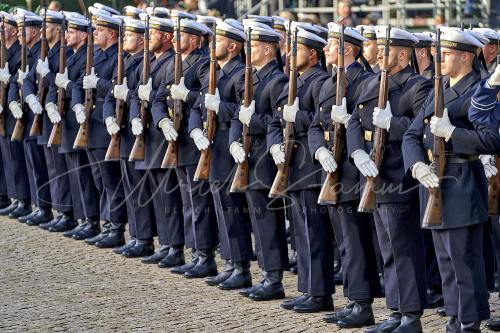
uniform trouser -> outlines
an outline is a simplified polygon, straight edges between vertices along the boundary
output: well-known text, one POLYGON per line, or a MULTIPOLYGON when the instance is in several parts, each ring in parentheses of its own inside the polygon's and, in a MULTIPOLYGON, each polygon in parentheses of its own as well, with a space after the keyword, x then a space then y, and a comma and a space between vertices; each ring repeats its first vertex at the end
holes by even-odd
MULTIPOLYGON (((185 241, 186 247, 198 250, 213 249, 218 245, 218 237, 217 222, 211 193, 209 183, 205 181, 194 181, 193 178, 196 168, 196 164, 191 166, 184 166, 176 168, 177 177, 181 188, 181 193, 183 197, 183 201, 184 209, 188 208, 184 201, 189 199, 191 214, 191 224, 190 228, 185 224, 185 241), (182 192, 187 192, 187 197, 182 192)), ((187 217, 185 214, 184 220, 186 223, 187 217)))
POLYGON ((485 270, 487 287, 489 291, 493 291, 495 287, 495 250, 494 245, 492 224, 492 220, 490 217, 483 227, 483 256, 485 264, 485 270))
POLYGON ((342 267, 345 278, 348 282, 345 289, 346 295, 351 301, 371 301, 380 294, 380 285, 377 268, 376 256, 372 240, 372 222, 371 215, 357 212, 359 201, 350 201, 333 206, 338 212, 343 238, 343 246, 345 250, 345 254, 342 260, 342 267))
POLYGON ((279 199, 270 200, 268 197, 269 190, 247 190, 246 195, 250 217, 256 245, 255 245, 259 268, 265 271, 286 270, 289 264, 286 236, 285 216, 284 213, 283 200, 279 199))
POLYGON ((214 201, 219 229, 220 249, 220 254, 222 259, 234 262, 238 262, 251 260, 253 253, 250 225, 251 225, 250 218, 248 211, 245 194, 236 193, 230 193, 230 183, 212 182, 210 186, 214 201))
POLYGON ((316 202, 320 191, 312 190, 302 190, 300 191, 290 191, 292 207, 293 219, 295 230, 297 253, 298 283, 298 291, 305 293, 311 296, 325 296, 333 294, 335 290, 333 262, 334 248, 334 235, 328 212, 328 207, 318 205, 316 202))
POLYGON ((0 140, 0 196, 8 196, 8 192, 6 178, 7 178, 6 175, 4 165, 3 157, 3 153, 1 149, 1 138, 0 140))
POLYGON ((384 264, 386 304, 389 309, 398 310, 403 313, 421 311, 426 307, 426 278, 422 236, 420 227, 418 202, 413 203, 405 202, 399 203, 377 204, 374 216, 379 244, 384 264))
POLYGON ((448 316, 458 316, 459 321, 463 323, 473 322, 488 319, 490 316, 483 255, 483 224, 477 224, 471 226, 453 229, 443 230, 432 230, 433 241, 435 245, 438 263, 441 276, 443 283, 443 294, 446 312, 448 316))
POLYGON ((51 195, 53 203, 53 208, 57 211, 71 215, 73 214, 72 194, 70 188, 70 183, 68 175, 68 170, 64 154, 58 154, 58 147, 53 147, 49 148, 45 146, 43 147, 47 165, 50 184, 51 195))
POLYGON ((26 160, 28 171, 31 175, 30 179, 33 179, 32 187, 35 191, 34 199, 33 203, 41 209, 51 209, 52 205, 52 201, 47 166, 43 148, 42 146, 38 145, 36 139, 30 139, 24 141, 26 160))
POLYGON ((100 196, 92 176, 92 171, 89 165, 88 155, 85 151, 81 150, 81 151, 70 152, 65 154, 68 170, 68 174, 70 182, 71 191, 79 194, 73 201, 75 218, 88 218, 93 220, 99 218, 99 200, 100 196))
POLYGON ((3 168, 5 176, 5 183, 7 191, 7 195, 11 198, 15 198, 16 196, 14 176, 13 163, 11 158, 10 145, 9 146, 10 137, 0 137, 0 147, 2 154, 2 160, 3 168))
POLYGON ((440 275, 433 241, 431 231, 423 229, 422 233, 424 245, 425 263, 426 269, 426 274, 427 288, 441 288, 442 283, 440 275))
MULTIPOLYGON (((345 248, 343 242, 343 234, 338 211, 334 206, 327 206, 330 219, 333 230, 334 238, 334 260, 341 260, 342 263, 345 259, 345 248)), ((345 274, 345 270, 342 270, 342 279, 343 293, 345 297, 348 297, 348 291, 349 283, 348 285, 347 275, 345 274)))
POLYGON ((500 228, 499 217, 495 215, 495 219, 492 222, 492 226, 495 250, 496 262, 496 275, 497 283, 500 287, 500 228))
MULTIPOLYGON (((8 145, 7 151, 9 154, 6 158, 7 158, 10 165, 10 169, 11 173, 6 173, 7 179, 11 179, 12 181, 13 198, 20 200, 31 200, 31 194, 24 150, 24 145, 22 141, 10 141, 10 137, 7 137, 1 140, 5 140, 4 143, 8 145)), ((2 156, 4 150, 2 148, 2 156)))
POLYGON ((292 212, 291 203, 289 198, 285 198, 284 200, 285 210, 285 216, 286 218, 289 222, 289 230, 290 246, 292 250, 296 250, 295 237, 295 232, 292 220, 293 219, 292 214, 293 216, 292 212))
POLYGON ((124 229, 127 219, 127 210, 123 186, 123 181, 119 161, 105 161, 106 149, 102 148, 103 149, 91 149, 87 150, 89 161, 91 164, 94 180, 96 184, 102 184, 101 211, 101 219, 107 221, 112 222, 115 226, 119 226, 124 229))
POLYGON ((176 175, 174 169, 154 169, 146 171, 147 179, 151 192, 151 197, 153 206, 157 232, 160 245, 166 245, 175 246, 184 244, 184 230, 183 225, 182 202, 181 195, 176 175))

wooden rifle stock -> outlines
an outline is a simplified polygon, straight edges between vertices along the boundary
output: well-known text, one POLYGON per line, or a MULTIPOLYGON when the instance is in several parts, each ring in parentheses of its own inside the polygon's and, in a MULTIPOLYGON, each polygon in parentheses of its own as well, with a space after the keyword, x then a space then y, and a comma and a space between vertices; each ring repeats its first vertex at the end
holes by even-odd
MULTIPOLYGON (((230 193, 241 193, 246 191, 249 183, 249 164, 248 157, 251 146, 250 130, 247 125, 243 124, 242 135, 242 139, 243 149, 245 153, 245 160, 237 165, 236 171, 230 187, 230 193)), ((244 100, 243 102, 245 107, 249 107, 253 98, 253 72, 251 62, 251 28, 248 28, 247 33, 247 38, 245 46, 245 81, 244 100)))
MULTIPOLYGON (((334 159, 338 166, 336 171, 328 173, 327 174, 318 198, 318 204, 324 205, 329 204, 336 204, 338 200, 338 195, 336 187, 339 183, 340 175, 340 169, 342 154, 345 144, 345 128, 343 124, 333 122, 334 131, 333 144, 332 150, 334 159)), ((337 75, 336 90, 336 105, 339 106, 342 104, 342 100, 345 94, 345 78, 344 55, 344 29, 345 27, 342 23, 338 51, 337 75)))
MULTIPOLYGON (((6 45, 4 25, 3 19, 0 26, 0 67, 4 68, 6 60, 6 45)), ((0 81, 0 105, 5 111, 7 108, 6 102, 7 92, 7 85, 0 81)), ((6 134, 4 113, 2 112, 0 115, 0 136, 5 137, 6 134)))
MULTIPOLYGON (((47 57, 47 49, 46 26, 46 14, 47 10, 45 9, 44 17, 42 22, 41 37, 40 60, 44 61, 47 57)), ((42 133, 42 121, 43 119, 42 114, 35 114, 34 117, 31 129, 30 130, 29 136, 40 136, 42 133)), ((38 94, 38 98, 41 105, 44 106, 44 101, 46 93, 43 77, 37 73, 38 94)), ((65 29, 63 26, 61 30, 65 29)))
MULTIPOLYGON (((21 141, 23 140, 25 124, 23 119, 24 115, 27 111, 27 104, 24 100, 24 95, 22 92, 22 87, 19 87, 19 94, 21 102, 21 108, 23 112, 23 116, 19 119, 16 120, 15 126, 13 132, 11 136, 11 141, 21 141)), ((25 18, 24 19, 22 30, 21 47, 21 70, 26 72, 28 64, 28 59, 27 61, 28 53, 26 41, 26 37, 25 18)))

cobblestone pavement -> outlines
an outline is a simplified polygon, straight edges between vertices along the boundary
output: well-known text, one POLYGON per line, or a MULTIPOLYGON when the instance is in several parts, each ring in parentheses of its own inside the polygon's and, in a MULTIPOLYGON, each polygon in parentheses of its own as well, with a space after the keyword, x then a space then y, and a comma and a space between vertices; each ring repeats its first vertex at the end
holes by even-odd
MULTIPOLYGON (((342 331, 334 325, 325 324, 321 319, 322 314, 298 314, 279 308, 280 301, 266 302, 255 302, 240 296, 235 292, 222 291, 215 287, 209 287, 201 280, 189 280, 152 265, 141 264, 139 260, 124 258, 109 251, 95 248, 79 242, 4 218, 0 222, 0 332, 220 332, 329 332, 342 331)), ((443 332, 446 319, 435 315, 433 310, 427 310, 422 318, 425 332, 443 332)), ((288 298, 296 295, 296 276, 285 273, 285 287, 288 298)), ((376 299, 375 310, 377 322, 387 317, 383 299, 376 299)), ((492 298, 492 315, 500 316, 500 301, 496 293, 492 298)), ((345 299, 340 295, 335 295, 335 306, 339 308, 345 304, 345 299)), ((254 266, 254 281, 259 276, 254 266)), ((362 332, 362 330, 350 330, 350 332, 362 332)))

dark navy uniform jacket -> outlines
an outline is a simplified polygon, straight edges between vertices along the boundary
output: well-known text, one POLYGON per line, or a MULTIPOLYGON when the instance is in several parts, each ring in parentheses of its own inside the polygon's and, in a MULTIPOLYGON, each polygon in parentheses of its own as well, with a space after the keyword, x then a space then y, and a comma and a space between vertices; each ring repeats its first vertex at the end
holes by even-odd
MULTIPOLYGON (((418 199, 418 182, 406 174, 404 166, 401 145, 404 134, 414 118, 419 112, 432 86, 431 82, 413 71, 409 65, 399 72, 389 77, 389 99, 393 116, 391 122, 389 132, 386 136, 383 158, 376 181, 376 203, 390 203, 405 202, 418 199)), ((374 129, 372 122, 373 109, 378 105, 379 89, 379 82, 381 74, 377 74, 377 76, 365 81, 361 93, 347 127, 347 145, 349 157, 356 150, 361 149, 369 153, 373 147, 374 129)), ((363 182, 365 177, 361 177, 363 182)))
MULTIPOLYGON (((179 153, 178 166, 182 166, 197 165, 200 154, 189 134, 189 120, 191 113, 191 109, 199 96, 202 85, 205 81, 208 74, 209 66, 209 58, 199 48, 192 51, 182 62, 182 67, 185 87, 190 90, 186 102, 182 102, 183 108, 183 117, 181 127, 179 131, 177 139, 179 143, 179 153)), ((169 88, 174 82, 174 63, 173 61, 168 69, 167 67, 167 72, 173 74, 163 78, 158 91, 153 102, 152 113, 155 125, 158 126, 160 120, 168 116, 173 117, 173 100, 170 96, 169 88)))
MULTIPOLYGON (((64 115, 61 120, 62 127, 61 144, 59 148, 59 153, 68 153, 77 151, 81 149, 73 149, 73 145, 80 126, 77 122, 75 113, 71 109, 72 90, 82 71, 85 71, 86 61, 86 54, 87 44, 84 44, 73 54, 67 58, 66 65, 68 72, 68 78, 70 81, 67 86, 65 92, 65 102, 64 115)), ((58 87, 54 84, 49 89, 46 99, 46 103, 52 102, 52 103, 57 104, 58 100, 58 87)))
MULTIPOLYGON (((434 228, 447 229, 457 228, 484 222, 488 220, 487 197, 487 182, 481 161, 476 157, 474 161, 458 163, 450 158, 466 158, 470 155, 498 151, 500 144, 500 136, 498 132, 487 128, 475 129, 473 125, 468 119, 468 112, 471 98, 477 87, 481 76, 477 73, 472 71, 452 87, 446 82, 444 86, 444 104, 447 109, 451 124, 456 127, 449 142, 445 144, 445 149, 448 156, 443 180, 440 185, 443 201, 443 222, 441 226, 434 228)), ((404 163, 407 174, 411 175, 411 167, 419 161, 429 164, 432 157, 433 135, 430 131, 430 120, 434 113, 434 92, 431 91, 423 106, 422 110, 414 120, 405 135, 403 141, 404 163)), ((420 195, 421 199, 421 210, 425 208, 429 192, 421 185, 420 195)))
MULTIPOLYGON (((120 125, 120 130, 119 134, 121 138, 120 143, 120 158, 128 160, 129 155, 135 140, 135 137, 132 132, 129 120, 130 118, 129 114, 130 102, 134 90, 138 88, 142 66, 142 62, 144 53, 141 51, 133 55, 126 55, 124 61, 124 78, 127 77, 127 85, 129 89, 126 99, 124 102, 122 123, 120 125)), ((103 108, 103 118, 104 120, 109 117, 115 116, 115 112, 116 100, 113 95, 113 89, 110 89, 105 99, 105 102, 103 108)), ((115 83, 117 78, 116 67, 113 78, 115 83)))
POLYGON ((6 60, 9 64, 9 71, 11 75, 7 89, 8 93, 8 98, 5 99, 6 103, 3 107, 3 112, 5 120, 6 132, 6 136, 11 136, 15 126, 16 120, 13 116, 8 107, 11 101, 19 101, 19 95, 18 86, 16 81, 17 77, 17 72, 20 67, 21 63, 21 46, 19 41, 15 41, 11 47, 7 49, 7 55, 6 60))
MULTIPOLYGON (((299 99, 299 107, 294 124, 294 147, 289 165, 289 182, 288 191, 295 191, 321 187, 321 168, 318 164, 314 164, 309 151, 308 140, 307 136, 309 127, 314 117, 319 98, 321 87, 325 81, 329 76, 321 67, 318 63, 316 65, 308 69, 297 78, 297 96, 299 99)), ((289 85, 286 83, 278 99, 274 108, 274 116, 268 127, 267 142, 267 152, 273 144, 279 144, 283 142, 283 134, 286 123, 283 118, 283 108, 288 103, 289 85)))
MULTIPOLYGON (((284 87, 289 80, 279 67, 276 60, 273 60, 265 65, 259 70, 253 72, 253 100, 255 100, 255 112, 251 118, 249 127, 251 146, 248 158, 249 160, 249 184, 248 189, 252 190, 263 189, 269 189, 271 186, 277 171, 276 166, 267 148, 266 137, 269 123, 270 123, 274 114, 273 109, 284 87)), ((243 124, 238 120, 239 112, 239 108, 232 119, 229 137, 229 145, 233 142, 242 140, 242 134, 243 124)), ((242 89, 239 93, 240 99, 243 99, 244 93, 244 84, 242 89)))
MULTIPOLYGON (((161 130, 157 126, 149 113, 148 122, 143 131, 146 143, 145 154, 145 160, 136 162, 135 167, 142 170, 149 169, 160 169, 163 158, 165 154, 168 143, 165 138, 161 130)), ((151 104, 160 86, 162 79, 169 75, 173 75, 173 73, 167 73, 166 69, 174 59, 174 52, 171 47, 157 59, 152 56, 150 67, 150 76, 152 79, 152 89, 149 100, 147 112, 151 113, 151 104)), ((141 101, 138 96, 137 89, 133 93, 130 102, 130 121, 136 117, 140 117, 141 101)), ((143 74, 141 71, 140 84, 143 82, 143 74)))
MULTIPOLYGON (((94 65, 95 73, 99 79, 96 87, 93 92, 94 108, 89 121, 89 134, 88 149, 106 149, 110 141, 110 137, 105 127, 103 116, 103 106, 105 97, 112 87, 112 80, 115 69, 117 65, 118 48, 118 44, 114 44, 105 50, 100 49, 96 49, 94 53, 94 65)), ((85 68, 83 68, 77 81, 72 90, 71 108, 76 104, 84 104, 85 100, 85 92, 83 89, 83 78, 85 75, 85 68)))
POLYGON ((485 87, 486 80, 483 80, 478 86, 472 98, 470 107, 468 113, 468 117, 471 122, 477 125, 482 125, 487 126, 497 131, 498 131, 500 124, 500 103, 497 102, 497 96, 500 91, 500 86, 496 86, 489 88, 485 87))
MULTIPOLYGON (((333 146, 334 132, 334 127, 331 118, 331 111, 332 107, 336 102, 336 75, 325 80, 321 88, 314 118, 310 126, 308 133, 308 139, 309 149, 315 164, 319 163, 314 157, 317 150, 321 147, 325 147, 331 150, 333 146)), ((339 173, 339 179, 342 185, 339 195, 338 202, 344 202, 359 199, 360 193, 359 189, 360 175, 358 170, 347 154, 345 146, 341 162, 337 161, 339 173)), ((377 77, 372 73, 364 70, 363 66, 359 62, 355 62, 346 69, 345 77, 346 79, 346 92, 345 94, 348 113, 351 114, 361 93, 361 88, 364 81, 370 77, 377 77)), ((346 138, 344 134, 344 146, 346 143, 346 138)), ((323 181, 326 173, 323 172, 323 181)))
MULTIPOLYGON (((215 137, 211 143, 211 159, 212 159, 209 176, 209 181, 214 182, 230 182, 233 178, 235 162, 229 152, 229 130, 231 125, 231 121, 241 104, 239 93, 244 89, 244 81, 245 65, 242 61, 240 56, 236 56, 227 63, 222 69, 218 69, 217 74, 217 86, 221 100, 219 107, 219 111, 216 117, 217 121, 215 137)), ((202 87, 202 92, 191 111, 191 115, 189 119, 189 132, 196 128, 204 129, 207 124, 207 111, 204 104, 204 95, 208 90, 208 76, 202 87)))

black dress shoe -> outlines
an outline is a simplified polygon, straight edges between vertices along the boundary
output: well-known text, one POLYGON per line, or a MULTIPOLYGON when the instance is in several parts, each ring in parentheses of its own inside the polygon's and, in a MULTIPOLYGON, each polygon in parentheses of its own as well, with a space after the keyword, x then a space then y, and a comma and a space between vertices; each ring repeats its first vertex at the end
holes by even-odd
POLYGON ((51 227, 58 223, 62 217, 62 215, 58 215, 60 216, 55 217, 51 220, 45 223, 42 223, 38 225, 38 227, 44 230, 48 230, 51 227))
POLYGON ((400 325, 402 316, 401 313, 397 312, 393 312, 389 317, 389 318, 377 325, 373 327, 369 328, 364 331, 366 333, 389 333, 394 331, 400 325))
POLYGON ((63 236, 68 238, 72 238, 73 234, 80 232, 82 230, 87 227, 87 223, 88 222, 84 221, 80 223, 76 226, 76 227, 63 233, 63 236))
POLYGON ((460 333, 460 327, 461 325, 457 317, 458 316, 451 316, 446 325, 445 332, 448 333, 460 333))
POLYGON ((486 322, 485 326, 489 329, 493 331, 500 331, 500 318, 496 319, 491 319, 486 322))
POLYGON ((125 244, 124 230, 110 230, 110 231, 105 238, 98 241, 94 244, 96 247, 101 248, 113 248, 118 247, 124 244, 125 244))
POLYGON ((437 314, 442 317, 446 317, 447 316, 446 311, 447 310, 443 307, 439 307, 436 311, 437 314))
POLYGON ((91 245, 96 245, 94 244, 102 240, 107 237, 110 232, 110 230, 108 229, 102 229, 100 233, 90 238, 86 238, 84 241, 86 244, 91 245))
POLYGON ((283 308, 289 310, 293 310, 294 307, 299 304, 303 302, 309 298, 310 297, 306 294, 303 294, 303 295, 290 299, 284 301, 279 305, 283 308))
POLYGON ((250 271, 250 262, 248 261, 241 262, 235 263, 234 268, 231 275, 224 281, 219 284, 218 288, 222 290, 233 290, 245 288, 252 286, 252 279, 250 271))
POLYGON ((168 245, 161 245, 159 250, 151 255, 149 256, 144 257, 141 261, 142 263, 147 264, 158 264, 161 260, 167 256, 170 248, 168 245))
POLYGON ((36 215, 32 216, 26 220, 26 224, 32 226, 37 226, 43 223, 46 223, 52 220, 54 217, 51 209, 39 209, 37 214, 36 215))
POLYGON ((135 242, 134 246, 128 248, 124 250, 121 254, 126 257, 129 258, 136 258, 149 256, 153 254, 154 252, 154 245, 152 241, 139 241, 139 240, 135 242))
POLYGON ((77 221, 74 220, 73 217, 65 214, 61 214, 63 215, 59 221, 59 222, 52 226, 50 226, 48 230, 51 232, 64 232, 73 229, 78 225, 77 221))
POLYGON ((444 299, 441 291, 433 288, 428 288, 427 291, 427 308, 435 308, 442 307, 444 304, 444 299))
POLYGON ((134 246, 137 240, 135 240, 137 239, 132 237, 123 245, 112 249, 112 252, 116 254, 121 254, 126 250, 134 246))
POLYGON ((100 233, 100 227, 99 220, 97 219, 91 219, 87 218, 84 223, 81 224, 82 228, 80 230, 76 230, 72 233, 71 238, 78 240, 90 239, 90 238, 94 237, 100 233))
POLYGON ((39 213, 39 208, 34 209, 32 212, 27 215, 22 216, 18 217, 18 221, 22 223, 26 223, 27 220, 33 217, 39 213))
POLYGON ((340 328, 357 328, 374 325, 375 321, 372 307, 370 302, 356 302, 351 310, 350 314, 338 319, 337 324, 340 328))
POLYGON ((27 215, 32 212, 31 204, 30 201, 24 200, 19 200, 19 203, 16 209, 9 213, 8 217, 15 219, 19 218, 19 217, 27 215))
POLYGON ((11 200, 7 197, 9 196, 2 195, 1 197, 0 195, 0 210, 5 208, 9 206, 11 204, 11 200))
POLYGON ((334 308, 332 296, 318 296, 320 297, 313 296, 309 296, 306 300, 294 306, 293 310, 298 313, 314 313, 324 311, 333 311, 334 308))
POLYGON ((423 331, 421 323, 420 318, 422 314, 420 313, 404 313, 401 319, 401 323, 400 324, 393 332, 394 333, 422 333, 423 331))
POLYGON ((192 257, 191 261, 180 266, 176 266, 170 269, 170 272, 174 274, 177 274, 182 275, 193 268, 197 263, 198 259, 198 256, 196 251, 192 253, 192 257))
POLYGON ((13 200, 9 205, 1 209, 0 210, 0 215, 4 216, 8 216, 11 212, 15 210, 18 206, 19 201, 17 200, 13 200))
POLYGON ((291 267, 290 268, 290 273, 296 275, 298 274, 298 270, 297 266, 293 266, 291 267))
POLYGON ((204 249, 202 250, 198 250, 198 260, 195 266, 188 270, 184 273, 184 277, 189 278, 204 278, 208 276, 216 276, 218 273, 217 266, 215 260, 215 253, 214 249, 204 249))
POLYGON ((180 246, 174 246, 170 247, 170 249, 166 257, 165 257, 157 264, 161 268, 170 268, 184 265, 185 264, 185 260, 183 247, 182 245, 180 246))
POLYGON ((230 260, 226 260, 224 270, 219 273, 215 276, 210 276, 208 277, 204 280, 207 285, 212 286, 216 286, 225 281, 230 277, 233 272, 234 268, 234 266, 230 260))
POLYGON ((349 302, 343 309, 332 313, 325 314, 323 318, 324 321, 328 323, 336 323, 341 319, 349 315, 352 311, 354 307, 355 302, 349 302))
POLYGON ((480 326, 481 322, 470 322, 468 323, 461 323, 461 333, 480 333, 481 331, 480 326))
POLYGON ((261 287, 252 292, 249 296, 252 300, 259 301, 266 301, 279 299, 283 299, 285 296, 283 285, 282 283, 283 271, 279 270, 274 271, 264 272, 265 278, 263 282, 261 287))
POLYGON ((239 292, 239 294, 246 297, 250 297, 251 294, 255 292, 263 286, 263 281, 261 281, 250 287, 240 289, 239 292))

